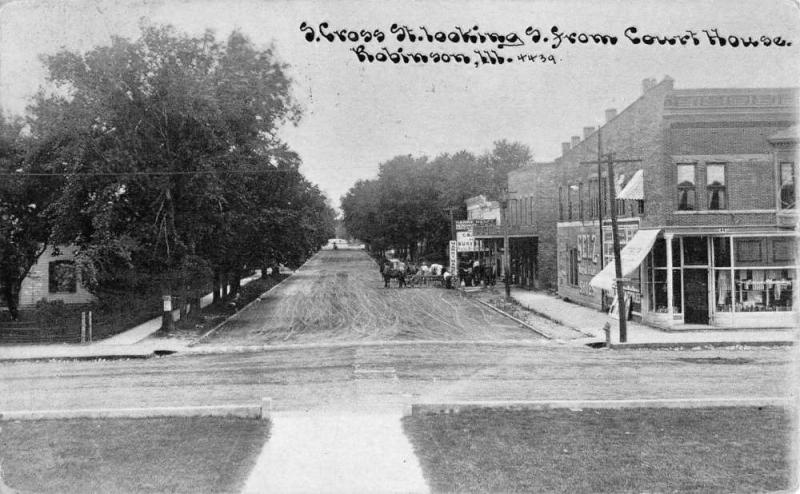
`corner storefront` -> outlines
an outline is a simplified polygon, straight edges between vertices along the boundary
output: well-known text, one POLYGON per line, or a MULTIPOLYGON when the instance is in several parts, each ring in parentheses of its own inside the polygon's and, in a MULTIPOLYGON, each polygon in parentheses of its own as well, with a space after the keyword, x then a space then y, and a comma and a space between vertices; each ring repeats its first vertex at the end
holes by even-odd
MULTIPOLYGON (((798 308, 795 297, 798 268, 796 258, 797 234, 782 232, 756 232, 701 234, 695 232, 639 230, 622 251, 623 275, 626 279, 626 298, 635 311, 638 305, 642 322, 665 328, 686 329, 702 327, 744 328, 796 327, 798 319, 798 308), (635 303, 638 292, 640 303, 635 303)), ((590 281, 593 287, 613 293, 614 265, 610 263, 590 281)))

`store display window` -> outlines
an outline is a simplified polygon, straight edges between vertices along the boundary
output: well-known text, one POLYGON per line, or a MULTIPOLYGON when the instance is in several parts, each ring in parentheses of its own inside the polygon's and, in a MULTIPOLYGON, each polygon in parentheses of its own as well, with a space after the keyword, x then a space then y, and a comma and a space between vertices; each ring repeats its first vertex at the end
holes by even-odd
POLYGON ((735 297, 733 301, 736 312, 792 311, 792 295, 794 286, 794 269, 735 269, 735 297))

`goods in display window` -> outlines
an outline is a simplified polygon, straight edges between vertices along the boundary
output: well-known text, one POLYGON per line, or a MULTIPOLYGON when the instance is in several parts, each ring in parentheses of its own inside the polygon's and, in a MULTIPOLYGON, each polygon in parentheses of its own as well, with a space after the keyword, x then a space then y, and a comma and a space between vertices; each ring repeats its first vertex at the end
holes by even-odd
POLYGON ((787 311, 792 311, 793 269, 736 269, 735 274, 735 311, 740 312, 787 311))

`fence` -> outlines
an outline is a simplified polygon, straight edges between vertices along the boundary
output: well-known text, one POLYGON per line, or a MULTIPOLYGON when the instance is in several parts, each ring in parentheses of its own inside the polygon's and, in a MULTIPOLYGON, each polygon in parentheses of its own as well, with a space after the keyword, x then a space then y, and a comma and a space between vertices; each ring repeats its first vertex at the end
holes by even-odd
POLYGON ((78 343, 91 342, 95 337, 93 333, 94 326, 93 315, 90 311, 63 316, 57 319, 44 321, 40 320, 26 321, 0 321, 0 344, 52 343, 78 343))

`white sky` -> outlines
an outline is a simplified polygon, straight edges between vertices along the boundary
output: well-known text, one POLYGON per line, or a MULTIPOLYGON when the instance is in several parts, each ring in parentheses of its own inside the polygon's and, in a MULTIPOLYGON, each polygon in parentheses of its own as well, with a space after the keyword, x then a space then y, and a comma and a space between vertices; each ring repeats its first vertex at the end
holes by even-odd
POLYGON ((675 1, 622 0, 601 2, 588 0, 439 2, 435 1, 182 1, 178 0, 98 1, 55 0, 11 2, 0 8, 0 103, 6 113, 20 114, 45 75, 37 56, 63 47, 84 51, 109 42, 111 35, 136 36, 141 17, 196 34, 210 27, 222 38, 237 27, 260 46, 272 42, 280 59, 290 65, 297 98, 306 112, 298 126, 282 129, 283 138, 303 157, 303 172, 326 193, 334 205, 357 179, 374 177, 379 163, 399 154, 432 155, 464 149, 480 152, 491 148, 493 141, 504 138, 528 144, 537 160, 550 160, 560 155, 560 143, 582 133, 582 127, 603 124, 605 108, 623 109, 640 95, 642 78, 674 77, 676 88, 797 86, 800 73, 800 10, 794 2, 777 0, 675 1), (555 54, 557 65, 525 62, 493 66, 360 64, 349 50, 353 43, 307 43, 299 27, 304 20, 313 27, 326 20, 332 28, 383 30, 388 36, 382 44, 366 44, 374 52, 379 45, 419 52, 440 51, 471 53, 475 45, 458 44, 398 43, 388 29, 394 23, 445 31, 477 25, 484 31, 523 33, 529 25, 546 32, 555 24, 563 31, 613 34, 621 38, 615 46, 563 45, 556 50, 543 43, 501 50, 506 56, 527 53, 555 54), (794 42, 791 47, 737 48, 710 46, 701 30, 713 28, 727 34, 781 36, 794 42), (682 47, 633 46, 622 34, 628 26, 637 26, 639 33, 684 34, 687 29, 698 31, 702 46, 682 47))

